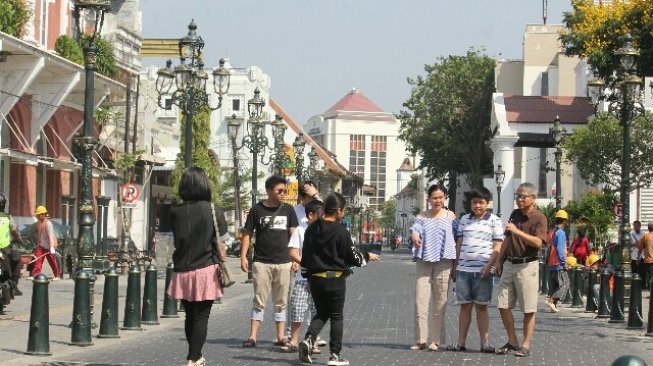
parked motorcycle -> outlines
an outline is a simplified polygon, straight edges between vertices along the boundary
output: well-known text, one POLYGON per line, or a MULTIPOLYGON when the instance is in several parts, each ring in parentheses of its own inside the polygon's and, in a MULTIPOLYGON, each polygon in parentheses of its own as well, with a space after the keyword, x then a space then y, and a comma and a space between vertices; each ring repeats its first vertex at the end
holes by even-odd
POLYGON ((11 273, 11 267, 10 258, 8 254, 4 250, 0 250, 0 315, 4 315, 4 309, 11 301, 14 297, 14 287, 12 282, 11 273))

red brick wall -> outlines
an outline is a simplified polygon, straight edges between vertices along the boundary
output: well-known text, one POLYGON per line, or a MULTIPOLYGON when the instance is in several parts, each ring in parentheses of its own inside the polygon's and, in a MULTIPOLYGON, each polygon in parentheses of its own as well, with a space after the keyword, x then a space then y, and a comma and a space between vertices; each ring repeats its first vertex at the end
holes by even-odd
POLYGON ((62 172, 57 170, 47 170, 46 185, 47 183, 46 198, 48 212, 52 218, 61 218, 61 196, 63 195, 61 187, 62 187, 61 180, 62 172))
POLYGON ((10 167, 10 202, 9 213, 15 216, 32 216, 37 203, 35 202, 36 194, 36 167, 23 164, 12 163, 10 167))

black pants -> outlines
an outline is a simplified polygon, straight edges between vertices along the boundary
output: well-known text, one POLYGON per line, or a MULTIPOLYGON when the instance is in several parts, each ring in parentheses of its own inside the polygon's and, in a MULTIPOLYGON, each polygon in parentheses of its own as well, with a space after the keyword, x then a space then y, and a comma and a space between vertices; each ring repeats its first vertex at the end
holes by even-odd
POLYGON ((646 265, 642 262, 638 264, 637 261, 631 261, 631 270, 633 274, 636 273, 640 275, 642 282, 641 281, 643 290, 644 289, 648 289, 649 288, 649 284, 650 278, 648 278, 647 274, 646 265))
POLYGON ((649 282, 644 282, 644 277, 642 280, 642 286, 647 285, 647 288, 651 289, 651 281, 653 281, 653 263, 641 263, 640 266, 641 266, 642 272, 646 274, 646 281, 648 281, 649 282))
POLYGON ((208 321, 213 301, 212 300, 193 302, 185 300, 181 300, 183 304, 186 315, 185 322, 185 333, 189 348, 188 354, 186 359, 189 360, 196 361, 202 357, 202 349, 207 337, 208 321))
POLYGON ((329 318, 331 322, 330 333, 330 349, 331 353, 339 355, 342 348, 343 326, 343 313, 346 291, 346 282, 345 277, 328 279, 313 276, 309 276, 308 280, 312 297, 316 308, 316 314, 313 318, 307 331, 305 338, 310 338, 313 343, 329 318))

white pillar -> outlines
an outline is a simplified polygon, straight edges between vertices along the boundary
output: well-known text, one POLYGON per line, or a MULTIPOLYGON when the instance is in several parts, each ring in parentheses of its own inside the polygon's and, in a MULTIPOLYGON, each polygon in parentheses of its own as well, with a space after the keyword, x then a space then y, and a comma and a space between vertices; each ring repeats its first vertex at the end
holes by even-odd
POLYGON ((494 152, 494 169, 500 164, 505 172, 505 177, 501 191, 501 197, 497 197, 501 204, 502 223, 506 224, 514 206, 514 193, 516 188, 520 182, 515 182, 515 176, 514 145, 518 140, 518 136, 497 136, 492 141, 491 146, 494 152))

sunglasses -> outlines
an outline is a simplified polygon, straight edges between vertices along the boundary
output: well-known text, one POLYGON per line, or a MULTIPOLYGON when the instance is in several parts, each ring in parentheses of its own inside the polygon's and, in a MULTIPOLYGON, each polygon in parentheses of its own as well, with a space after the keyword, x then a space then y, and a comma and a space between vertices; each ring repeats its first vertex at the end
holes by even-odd
POLYGON ((274 191, 276 192, 274 193, 280 194, 278 195, 287 194, 288 190, 287 192, 287 189, 279 189, 274 191))
POLYGON ((535 195, 527 195, 515 194, 514 196, 515 200, 525 200, 529 197, 535 197, 535 195))

